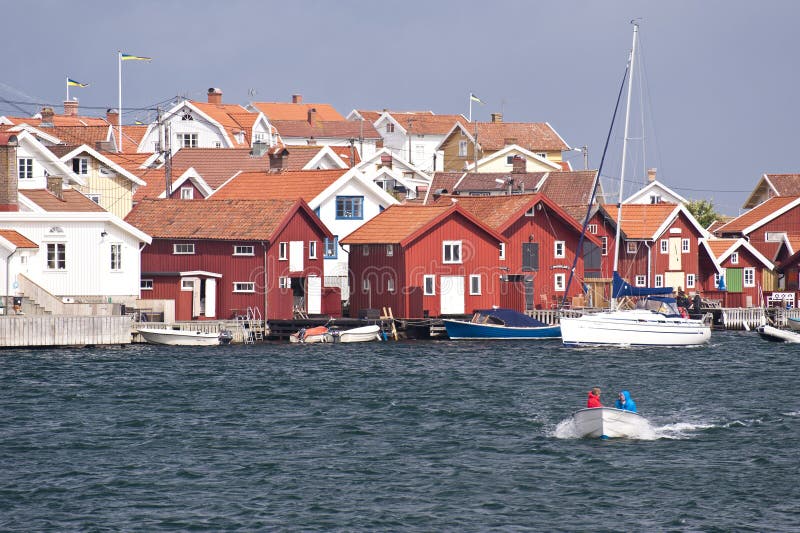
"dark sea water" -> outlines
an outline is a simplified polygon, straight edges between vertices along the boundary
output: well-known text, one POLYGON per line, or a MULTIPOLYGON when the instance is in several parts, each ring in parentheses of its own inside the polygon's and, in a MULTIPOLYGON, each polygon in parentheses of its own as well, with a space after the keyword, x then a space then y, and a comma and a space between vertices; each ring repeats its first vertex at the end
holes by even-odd
POLYGON ((565 349, 557 342, 505 342, 427 341, 341 345, 269 345, 204 348, 173 348, 142 345, 118 348, 0 351, 0 531, 254 531, 259 530, 434 531, 800 531, 800 347, 764 342, 753 333, 714 332, 710 346, 686 349, 565 349), (648 438, 604 441, 573 438, 563 422, 584 403, 587 389, 599 384, 609 404, 618 388, 628 388, 654 430, 648 438))

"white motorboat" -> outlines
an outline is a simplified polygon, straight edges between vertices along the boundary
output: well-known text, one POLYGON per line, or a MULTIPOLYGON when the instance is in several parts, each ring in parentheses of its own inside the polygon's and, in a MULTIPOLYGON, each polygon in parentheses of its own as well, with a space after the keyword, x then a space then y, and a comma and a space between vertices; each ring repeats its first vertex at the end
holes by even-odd
POLYGON ((584 438, 629 438, 648 437, 652 432, 649 422, 642 416, 634 412, 609 407, 584 408, 574 413, 572 419, 577 436, 584 438))
POLYGON ((208 346, 219 345, 221 342, 221 334, 196 331, 170 329, 164 328, 158 329, 154 328, 139 328, 137 331, 141 334, 145 341, 152 344, 169 345, 208 346))
POLYGON ((766 324, 757 328, 757 331, 762 338, 766 340, 779 342, 800 343, 800 332, 777 328, 766 324))
POLYGON ((306 344, 321 343, 330 343, 334 342, 334 337, 331 331, 325 326, 317 326, 319 327, 307 328, 302 329, 296 333, 290 335, 289 339, 291 343, 302 343, 306 344))
POLYGON ((677 310, 670 311, 671 302, 666 298, 652 298, 641 302, 644 308, 593 313, 571 318, 562 317, 560 321, 562 341, 566 345, 600 345, 635 346, 639 345, 682 346, 703 344, 709 341, 711 333, 710 326, 699 320, 682 318, 677 310), (667 306, 663 313, 646 307, 658 301, 659 307, 667 306))
POLYGON ((345 343, 362 342, 375 341, 382 340, 380 325, 370 325, 347 330, 340 331, 337 336, 339 342, 345 343))
MULTIPOLYGON (((609 310, 597 313, 588 313, 578 317, 560 319, 562 342, 566 345, 638 345, 677 346, 698 345, 710 341, 711 326, 703 321, 682 316, 676 305, 676 300, 668 296, 673 292, 672 287, 633 287, 618 275, 621 237, 623 193, 627 146, 629 138, 630 112, 633 72, 637 55, 638 35, 638 25, 634 22, 633 43, 627 74, 627 88, 628 92, 619 187, 619 197, 617 206, 612 288, 609 310), (618 298, 639 298, 636 309, 621 309, 618 304, 618 298)), ((603 171, 602 162, 595 181, 595 193, 603 171)), ((584 235, 589 219, 588 210, 583 231, 584 235)), ((595 196, 593 191, 589 209, 595 196)), ((567 287, 572 280, 571 275, 567 287)))

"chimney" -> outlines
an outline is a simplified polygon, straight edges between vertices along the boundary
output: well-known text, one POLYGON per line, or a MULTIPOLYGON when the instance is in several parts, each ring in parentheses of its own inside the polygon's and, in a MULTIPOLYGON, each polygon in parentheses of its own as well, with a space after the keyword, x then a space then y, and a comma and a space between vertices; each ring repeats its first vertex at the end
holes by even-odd
POLYGON ((67 100, 63 101, 64 113, 67 116, 78 116, 78 109, 79 105, 77 99, 72 100, 67 100))
POLYGON ((269 172, 277 172, 283 170, 286 162, 285 159, 288 154, 288 149, 281 147, 275 151, 269 153, 269 172))
POLYGON ((318 121, 317 111, 316 108, 309 108, 307 114, 308 123, 313 125, 317 123, 318 121))
POLYGON ((60 200, 63 200, 63 178, 60 176, 47 176, 47 190, 50 192, 60 200))
POLYGON ((504 139, 504 145, 507 146, 513 145, 517 143, 517 141, 516 137, 510 137, 504 139))
POLYGON ((393 158, 391 154, 384 154, 382 155, 381 156, 381 167, 385 167, 389 169, 392 169, 393 165, 393 158))
POLYGON ((503 117, 502 113, 491 113, 491 123, 502 123, 503 121, 503 117))
POLYGON ((656 179, 656 175, 657 169, 655 168, 649 168, 647 171, 648 178, 648 182, 651 183, 655 181, 656 179))
POLYGON ((302 104, 302 95, 298 94, 293 94, 292 97, 292 103, 295 104, 302 104))
POLYGON ((522 174, 526 173, 526 166, 527 162, 526 159, 518 155, 514 155, 512 159, 512 174, 522 174))
POLYGON ((18 182, 17 159, 17 149, 18 143, 16 135, 0 133, 0 211, 4 212, 13 211, 18 211, 18 182))
POLYGON ((52 127, 53 123, 54 111, 52 107, 44 107, 40 112, 41 118, 41 122, 40 126, 45 127, 52 127))
POLYGON ((208 89, 208 104, 216 104, 218 105, 222 103, 222 90, 219 88, 212 88, 214 87, 208 89))
POLYGON ((111 108, 107 110, 107 115, 106 119, 111 125, 115 126, 119 124, 119 113, 117 109, 111 108))

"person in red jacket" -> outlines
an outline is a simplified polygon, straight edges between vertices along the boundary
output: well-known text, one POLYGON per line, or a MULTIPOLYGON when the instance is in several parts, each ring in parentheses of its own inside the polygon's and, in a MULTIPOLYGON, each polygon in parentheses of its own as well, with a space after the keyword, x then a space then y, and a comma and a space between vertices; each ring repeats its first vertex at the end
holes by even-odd
POLYGON ((603 406, 600 400, 601 389, 598 387, 593 387, 588 394, 587 404, 587 408, 594 408, 603 407, 603 406))

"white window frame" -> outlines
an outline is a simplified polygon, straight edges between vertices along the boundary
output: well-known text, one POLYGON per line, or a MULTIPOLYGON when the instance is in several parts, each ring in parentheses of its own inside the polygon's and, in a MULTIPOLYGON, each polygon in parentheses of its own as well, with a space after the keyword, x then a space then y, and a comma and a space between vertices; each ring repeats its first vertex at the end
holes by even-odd
POLYGON ((473 274, 469 276, 470 284, 469 290, 469 294, 474 296, 482 294, 482 288, 481 275, 473 274))
POLYGON ((394 248, 393 244, 387 244, 386 247, 386 257, 393 257, 394 253, 394 248))
POLYGON ((566 246, 565 241, 554 241, 554 258, 566 258, 566 246))
POLYGON ((587 231, 591 234, 597 234, 598 230, 598 225, 593 223, 594 224, 589 224, 587 227, 587 231))
POLYGON ((566 277, 564 273, 555 273, 554 276, 554 291, 559 292, 565 292, 566 288, 566 277))
POLYGON ((177 138, 179 147, 184 148, 194 148, 198 147, 198 133, 177 133, 177 138))
POLYGON ((661 239, 660 242, 660 253, 663 254, 668 254, 669 252, 669 243, 668 239, 661 239))
POLYGON ((442 260, 443 264, 462 264, 462 241, 453 241, 449 240, 442 242, 442 260), (448 260, 448 250, 450 258, 448 260))
POLYGON ((291 278, 286 276, 280 276, 278 279, 278 287, 282 289, 290 289, 291 287, 291 278))
POLYGON ((644 275, 636 275, 635 278, 635 286, 638 287, 646 287, 646 276, 644 275))
POLYGON ((233 282, 233 293, 255 293, 255 282, 233 282))
POLYGON ((685 285, 687 289, 691 288, 695 288, 696 284, 696 277, 694 273, 687 273, 686 276, 686 281, 685 285))
POLYGON ((27 179, 33 179, 33 158, 18 158, 17 162, 18 166, 18 177, 20 180, 27 179))
POLYGON ((122 243, 110 243, 110 270, 113 272, 118 272, 122 271, 122 243))
POLYGON ((54 243, 46 243, 46 270, 51 271, 66 271, 66 243, 60 242, 54 243))
POLYGON ((362 255, 363 256, 369 256, 369 245, 363 244, 365 245, 361 245, 362 255))
POLYGON ((387 281, 387 291, 391 293, 395 291, 395 282, 393 278, 388 278, 387 281))
POLYGON ((279 255, 278 259, 281 261, 288 261, 288 247, 289 249, 288 242, 283 241, 285 242, 279 242, 279 255))
POLYGON ((194 194, 193 196, 194 191, 193 187, 189 186, 184 186, 180 188, 180 199, 183 200, 190 200, 194 199, 194 194))
POLYGON ((755 287, 755 267, 747 267, 743 269, 743 287, 755 287))
POLYGON ((97 204, 100 205, 101 199, 101 195, 98 193, 87 193, 86 196, 91 200, 97 204))
POLYGON ((603 256, 607 256, 608 254, 608 236, 601 236, 601 255, 603 256))
POLYGON ((690 239, 686 238, 683 238, 681 244, 682 248, 681 249, 683 254, 685 254, 690 253, 691 249, 691 246, 690 239))
POLYGON ((664 286, 664 278, 662 274, 656 274, 654 277, 654 287, 657 288, 663 288, 664 286))
POLYGON ((234 245, 234 249, 233 256, 255 256, 254 249, 254 245, 234 245))
POLYGON ((501 260, 505 260, 506 258, 506 243, 500 243, 499 250, 499 259, 501 260))
POLYGON ((524 216, 529 217, 534 217, 535 215, 535 206, 531 206, 524 214, 524 216))
POLYGON ((173 255, 195 255, 195 247, 194 243, 174 243, 173 246, 173 255))
POLYGON ((423 275, 423 294, 426 296, 432 296, 436 294, 435 286, 435 282, 436 276, 434 275, 423 275))
POLYGON ((153 284, 154 280, 152 279, 141 279, 140 282, 140 290, 154 290, 153 284))
POLYGON ((466 140, 459 140, 458 149, 458 156, 461 157, 465 157, 469 154, 467 149, 468 145, 468 141, 466 140))
POLYGON ((308 241, 308 248, 309 252, 308 255, 309 259, 316 259, 317 257, 317 241, 313 240, 309 240, 311 241, 308 241))
POLYGON ((193 279, 181 279, 181 291, 193 291, 195 286, 195 280, 193 279))
POLYGON ((638 246, 636 242, 637 241, 627 241, 626 244, 626 250, 627 254, 636 254, 638 250, 638 246))
POLYGON ((732 252, 730 255, 730 263, 733 264, 738 264, 739 262, 739 253, 737 252, 732 252))
POLYGON ((80 175, 88 175, 89 163, 89 159, 86 157, 75 157, 72 161, 73 173, 80 175))
POLYGON ((362 291, 365 292, 369 292, 370 290, 370 283, 369 279, 365 277, 365 278, 362 279, 362 291))

